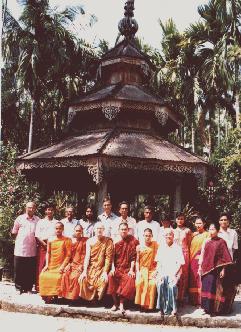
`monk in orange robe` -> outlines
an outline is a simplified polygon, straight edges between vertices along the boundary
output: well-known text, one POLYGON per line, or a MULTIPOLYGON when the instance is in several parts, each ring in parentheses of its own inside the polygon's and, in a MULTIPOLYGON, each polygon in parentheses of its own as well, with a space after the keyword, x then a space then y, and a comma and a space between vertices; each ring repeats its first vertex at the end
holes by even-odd
POLYGON ((111 268, 112 261, 113 255, 113 243, 111 238, 104 236, 105 226, 100 222, 95 223, 95 236, 87 240, 86 245, 86 254, 84 262, 84 268, 79 278, 80 293, 79 294, 81 298, 86 300, 91 301, 101 300, 104 294, 108 281, 108 274, 111 268))
POLYGON ((64 226, 61 222, 57 222, 55 226, 55 237, 49 239, 47 247, 46 264, 42 271, 40 275, 39 282, 39 292, 45 302, 48 303, 54 298, 55 299, 60 295, 61 291, 61 281, 63 273, 65 268, 69 262, 71 257, 71 239, 68 238, 62 235, 63 234, 64 226))
POLYGON ((84 260, 86 252, 86 242, 88 238, 83 237, 83 227, 80 225, 76 225, 74 231, 74 237, 72 240, 72 245, 71 260, 69 264, 65 268, 61 283, 61 296, 69 300, 77 300, 79 297, 79 284, 78 280, 80 275, 83 271, 84 260))
POLYGON ((133 300, 135 296, 135 271, 136 251, 136 247, 139 243, 137 239, 133 236, 128 234, 128 223, 121 223, 119 226, 119 231, 121 238, 121 240, 115 243, 114 254, 114 260, 112 265, 112 269, 109 274, 109 282, 107 292, 107 294, 112 295, 114 304, 111 310, 114 311, 118 310, 118 302, 120 302, 120 309, 123 315, 125 312, 124 304, 126 300, 133 300))
POLYGON ((156 278, 155 280, 156 272, 156 264, 155 259, 158 249, 158 245, 156 241, 152 241, 152 230, 148 227, 144 232, 144 239, 145 241, 143 245, 137 246, 136 251, 137 249, 136 272, 137 276, 136 277, 136 289, 135 304, 139 304, 142 310, 153 310, 155 306, 155 301, 157 289, 156 288, 156 278))

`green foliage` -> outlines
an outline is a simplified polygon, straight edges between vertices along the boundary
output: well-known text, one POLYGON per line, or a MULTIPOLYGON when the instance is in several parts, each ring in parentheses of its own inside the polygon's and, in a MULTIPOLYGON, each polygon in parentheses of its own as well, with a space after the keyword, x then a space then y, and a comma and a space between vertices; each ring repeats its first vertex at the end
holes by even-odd
POLYGON ((230 213, 233 219, 232 226, 238 230, 241 236, 241 224, 240 220, 241 210, 241 130, 237 129, 232 131, 227 139, 223 141, 220 147, 214 153, 211 160, 211 164, 213 168, 213 176, 212 180, 214 185, 213 194, 211 198, 208 188, 201 192, 202 197, 206 199, 206 208, 214 206, 218 214, 225 211, 230 213), (209 199, 209 205, 207 202, 209 199))
POLYGON ((16 146, 9 144, 5 146, 1 146, 0 180, 0 264, 10 264, 13 256, 13 241, 10 234, 14 221, 18 215, 24 212, 25 204, 29 201, 34 201, 40 208, 41 197, 38 186, 27 182, 26 177, 16 170, 15 161, 18 153, 16 146))
MULTIPOLYGON (((18 22, 5 7, 3 23, 3 50, 4 68, 2 72, 3 88, 3 140, 5 144, 11 139, 22 150, 27 148, 28 129, 31 137, 30 122, 30 114, 33 114, 33 144, 35 148, 52 142, 61 136, 67 122, 67 111, 69 100, 81 95, 92 83, 95 77, 95 69, 97 57, 93 47, 73 34, 74 20, 78 15, 82 16, 84 12, 82 6, 68 7, 63 11, 51 7, 48 1, 22 1, 23 11, 18 22), (19 140, 19 132, 25 133, 19 140), (30 106, 33 105, 32 112, 30 106)), ((92 16, 90 25, 94 23, 94 16, 92 16)))

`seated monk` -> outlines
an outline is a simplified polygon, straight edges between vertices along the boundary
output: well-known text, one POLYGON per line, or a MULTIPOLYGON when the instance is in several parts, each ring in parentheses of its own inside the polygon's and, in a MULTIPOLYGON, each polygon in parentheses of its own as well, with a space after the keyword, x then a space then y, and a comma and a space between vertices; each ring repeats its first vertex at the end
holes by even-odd
POLYGON ((83 227, 80 225, 76 225, 74 231, 74 236, 72 239, 72 244, 71 259, 69 264, 65 268, 61 283, 61 296, 69 300, 77 300, 79 297, 79 284, 78 280, 80 275, 83 271, 84 260, 86 252, 86 242, 88 238, 83 237, 83 227))
POLYGON ((57 222, 55 226, 55 236, 49 239, 47 246, 46 264, 41 273, 39 279, 39 292, 43 299, 46 303, 50 303, 52 299, 56 299, 60 295, 61 291, 61 281, 63 273, 65 268, 69 262, 71 257, 71 239, 68 238, 62 235, 63 234, 64 226, 61 222, 57 222))
POLYGON ((156 264, 155 259, 157 253, 158 245, 156 241, 152 241, 153 236, 150 228, 144 229, 144 240, 145 242, 141 245, 137 246, 136 274, 136 289, 135 304, 139 304, 142 310, 153 310, 155 306, 156 291, 156 280, 154 277, 156 268, 156 264))
POLYGON ((134 300, 135 294, 135 269, 136 251, 136 247, 139 243, 137 239, 133 236, 128 234, 128 223, 121 223, 119 226, 119 231, 121 240, 115 243, 114 252, 114 259, 111 272, 109 274, 109 282, 107 292, 107 294, 112 295, 114 304, 111 310, 114 311, 118 310, 118 301, 119 299, 121 313, 124 314, 125 312, 124 304, 126 300, 134 300))
POLYGON ((108 274, 110 270, 112 262, 113 252, 113 244, 112 240, 108 237, 104 236, 105 227, 102 222, 97 222, 95 225, 95 236, 87 240, 86 245, 86 254, 84 262, 84 268, 79 278, 80 293, 79 294, 81 298, 86 300, 91 301, 101 300, 104 294, 107 285, 108 279, 108 274))

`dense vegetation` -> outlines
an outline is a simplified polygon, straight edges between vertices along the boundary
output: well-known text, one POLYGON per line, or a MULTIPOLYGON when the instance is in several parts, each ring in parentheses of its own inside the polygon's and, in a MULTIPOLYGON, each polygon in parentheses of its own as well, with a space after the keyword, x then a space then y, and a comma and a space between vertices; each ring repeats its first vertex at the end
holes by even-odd
MULTIPOLYGON (((48 0, 22 0, 23 11, 18 21, 12 16, 4 1, 2 13, 3 17, 2 48, 4 63, 1 74, 2 78, 2 146, 0 208, 0 237, 6 238, 14 218, 29 195, 35 199, 39 200, 38 187, 27 184, 21 173, 17 173, 13 163, 18 151, 23 152, 53 142, 62 136, 66 125, 69 100, 82 95, 92 87, 95 81, 98 58, 108 49, 107 41, 101 41, 97 49, 73 33, 73 25, 77 15, 80 21, 84 11, 82 7, 68 7, 62 12, 55 8, 51 8, 48 0)), ((138 46, 150 56, 156 68, 152 78, 152 86, 156 93, 170 102, 174 108, 183 114, 185 118, 182 128, 170 136, 170 139, 209 159, 212 166, 211 177, 214 185, 214 197, 210 200, 208 189, 200 192, 200 209, 204 210, 212 204, 216 211, 228 210, 232 212, 235 225, 240 228, 241 200, 241 185, 240 180, 241 170, 240 95, 241 80, 240 75, 241 53, 241 3, 237 0, 210 0, 208 4, 198 7, 200 20, 192 24, 183 32, 179 32, 172 19, 160 23, 160 49, 155 49, 137 39, 138 46)), ((94 23, 96 17, 92 16, 88 26, 94 23)))

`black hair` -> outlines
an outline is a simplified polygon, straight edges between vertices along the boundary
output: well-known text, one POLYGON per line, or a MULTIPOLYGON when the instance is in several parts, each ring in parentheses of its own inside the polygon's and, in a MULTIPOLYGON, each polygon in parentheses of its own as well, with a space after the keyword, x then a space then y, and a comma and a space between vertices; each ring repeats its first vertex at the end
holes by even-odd
POLYGON ((124 204, 128 206, 128 210, 129 208, 129 203, 127 201, 123 201, 119 203, 119 209, 120 209, 122 204, 124 204))
POLYGON ((147 232, 151 233, 153 235, 152 229, 148 228, 147 227, 144 231, 144 233, 147 232))
POLYGON ((218 233, 220 229, 220 225, 218 223, 212 222, 209 224, 209 228, 212 224, 216 229, 218 233))
POLYGON ((127 227, 128 229, 128 224, 124 222, 120 223, 118 228, 121 229, 119 228, 123 225, 127 227))
POLYGON ((231 222, 231 215, 227 212, 222 212, 219 217, 219 219, 222 219, 220 218, 224 216, 227 217, 228 221, 231 222))

